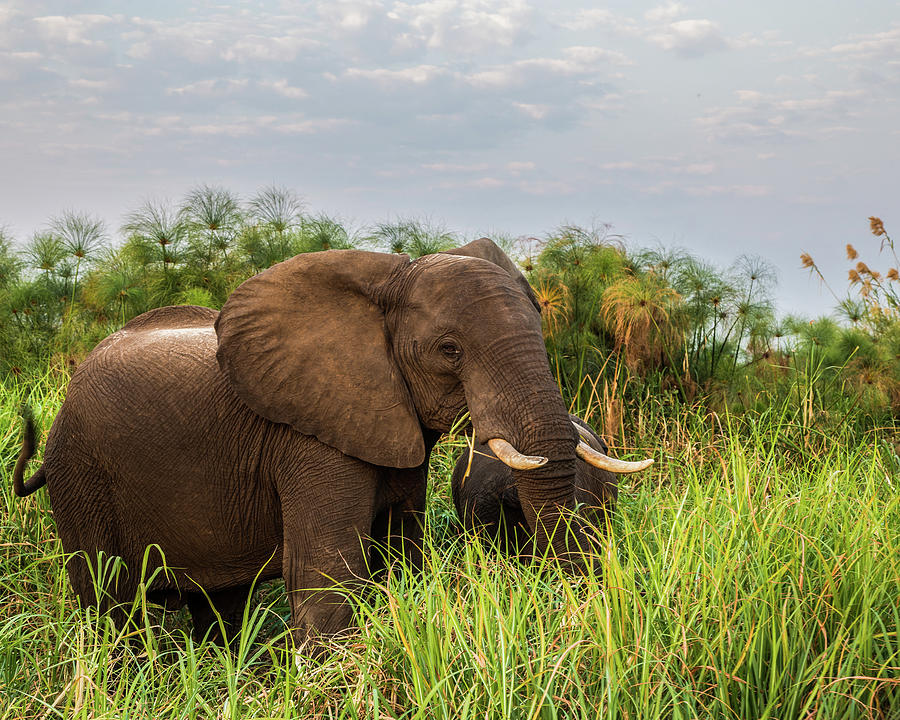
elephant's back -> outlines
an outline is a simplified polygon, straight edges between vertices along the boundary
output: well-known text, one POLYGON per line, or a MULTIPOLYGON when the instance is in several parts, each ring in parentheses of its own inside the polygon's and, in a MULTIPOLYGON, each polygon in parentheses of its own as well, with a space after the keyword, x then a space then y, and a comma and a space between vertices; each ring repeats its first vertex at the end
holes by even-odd
POLYGON ((167 306, 153 309, 139 315, 128 322, 119 332, 123 331, 154 330, 152 329, 206 327, 213 326, 220 312, 208 307, 189 305, 179 305, 177 306, 167 306))
POLYGON ((214 324, 219 312, 198 306, 172 306, 155 309, 138 316, 99 343, 83 361, 72 378, 68 393, 79 392, 82 385, 88 385, 91 392, 97 392, 103 384, 110 390, 136 383, 142 387, 152 387, 159 383, 166 386, 176 372, 180 380, 198 373, 205 375, 215 366, 216 338, 214 324))
POLYGON ((175 428, 191 427, 197 429, 213 425, 230 409, 237 413, 243 407, 231 391, 216 362, 215 310, 190 306, 157 309, 138 317, 97 345, 79 366, 69 384, 65 400, 49 437, 47 449, 51 454, 65 427, 89 439, 87 444, 97 447, 102 438, 113 447, 118 442, 121 449, 135 442, 167 447, 167 455, 186 449, 175 428))

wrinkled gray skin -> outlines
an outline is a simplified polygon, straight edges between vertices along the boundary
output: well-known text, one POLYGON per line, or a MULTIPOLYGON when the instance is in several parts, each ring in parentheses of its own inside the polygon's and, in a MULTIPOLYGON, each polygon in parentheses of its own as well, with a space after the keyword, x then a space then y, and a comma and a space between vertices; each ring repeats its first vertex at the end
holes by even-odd
POLYGON ((171 606, 188 603, 198 636, 217 627, 201 586, 228 624, 238 621, 252 581, 283 577, 289 595, 292 625, 297 643, 348 628, 352 611, 330 587, 367 578, 380 561, 372 542, 387 543, 419 565, 428 460, 434 443, 467 405, 479 436, 505 438, 525 454, 549 457, 544 468, 514 474, 526 522, 558 557, 577 564, 579 558, 566 552, 580 531, 549 536, 561 509, 575 507, 575 433, 548 365, 536 303, 523 277, 493 242, 482 239, 450 253, 419 258, 349 250, 300 255, 266 270, 236 288, 221 311, 191 306, 162 308, 143 314, 101 342, 76 370, 48 438, 42 468, 23 483, 27 439, 13 480, 24 495, 46 482, 65 552, 83 551, 68 561, 69 578, 82 603, 97 603, 87 562, 96 563, 97 551, 122 557, 129 571, 112 592, 113 600, 129 602, 134 596, 146 547, 149 571, 161 565, 160 550, 170 570, 153 580, 148 597, 171 606))
MULTIPOLYGON (((466 529, 478 529, 487 542, 497 541, 502 550, 513 555, 524 556, 533 552, 533 535, 522 507, 512 470, 498 460, 488 446, 477 439, 469 466, 470 453, 466 451, 459 457, 452 472, 451 485, 454 503, 466 529)), ((618 478, 616 474, 596 468, 581 459, 576 459, 575 496, 581 516, 594 526, 604 529, 608 514, 614 510, 618 495, 618 478)), ((604 454, 608 453, 607 445, 584 420, 570 414, 570 419, 584 429, 583 436, 590 446, 604 454)))

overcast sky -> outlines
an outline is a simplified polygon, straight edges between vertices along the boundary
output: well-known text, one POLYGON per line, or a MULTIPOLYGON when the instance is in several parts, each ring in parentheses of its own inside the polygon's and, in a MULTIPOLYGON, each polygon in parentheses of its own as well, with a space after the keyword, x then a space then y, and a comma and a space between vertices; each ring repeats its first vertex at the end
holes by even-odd
POLYGON ((845 244, 851 241, 876 268, 878 241, 868 233, 868 215, 880 215, 900 241, 900 21, 897 0, 756 0, 752 2, 540 2, 472 0, 220 3, 4 0, 0 7, 0 221, 21 242, 67 207, 94 213, 117 229, 125 213, 149 197, 178 199, 196 183, 220 184, 246 195, 271 182, 296 188, 313 211, 326 211, 358 225, 405 216, 427 216, 470 237, 493 232, 542 236, 561 223, 610 223, 634 245, 679 245, 727 266, 741 253, 758 253, 779 266, 781 311, 825 312, 834 303, 800 267, 800 252, 811 252, 839 294, 846 292, 845 244))

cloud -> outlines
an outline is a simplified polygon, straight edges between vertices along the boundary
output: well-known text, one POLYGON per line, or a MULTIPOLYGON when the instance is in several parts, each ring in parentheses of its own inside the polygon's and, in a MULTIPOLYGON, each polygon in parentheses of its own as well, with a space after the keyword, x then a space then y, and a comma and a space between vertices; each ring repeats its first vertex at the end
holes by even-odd
POLYGON ((599 168, 603 170, 629 170, 638 169, 640 166, 635 161, 617 161, 615 162, 608 162, 600 164, 599 168))
POLYGON ((563 49, 561 58, 530 58, 472 73, 465 76, 465 81, 474 86, 484 88, 497 88, 532 83, 537 73, 569 77, 594 75, 611 65, 627 65, 631 62, 623 53, 597 47, 574 46, 563 49))
POLYGON ((472 185, 478 188, 485 189, 492 189, 504 186, 506 183, 499 179, 492 177, 484 177, 477 180, 473 181, 472 185))
POLYGON ((183 96, 192 96, 209 97, 227 95, 244 89, 249 85, 246 79, 235 80, 218 78, 214 78, 188 84, 184 86, 171 88, 166 91, 168 95, 183 96))
POLYGON ((815 98, 795 99, 782 100, 775 103, 775 107, 783 110, 803 112, 817 110, 834 109, 843 105, 846 101, 859 98, 865 95, 865 91, 861 90, 853 90, 849 91, 827 91, 824 96, 815 98))
POLYGON ((561 23, 562 27, 575 31, 586 31, 600 28, 616 34, 630 36, 639 34, 640 30, 638 22, 630 17, 618 14, 606 9, 591 8, 578 11, 575 15, 561 23))
POLYGON ((99 14, 84 14, 80 15, 60 16, 47 16, 32 18, 38 29, 39 35, 49 42, 97 47, 105 46, 105 42, 86 37, 93 31, 101 26, 115 22, 115 17, 99 14))
POLYGON ((12 19, 17 15, 19 15, 19 11, 11 7, 5 6, 0 6, 0 26, 7 25, 5 24, 11 23, 12 19))
POLYGON ((257 182, 314 179, 311 202, 363 216, 393 207, 397 211, 452 212, 474 224, 528 216, 514 232, 539 232, 540 223, 608 207, 623 227, 650 199, 659 224, 644 232, 703 232, 702 223, 747 197, 751 212, 734 222, 751 238, 754 219, 775 214, 798 188, 814 197, 830 182, 846 197, 890 185, 888 170, 841 182, 858 162, 876 170, 889 165, 893 125, 900 28, 868 19, 875 32, 855 36, 818 25, 800 29, 781 24, 783 38, 756 24, 747 36, 728 3, 688 7, 688 0, 657 0, 638 6, 579 3, 560 10, 529 0, 266 0, 262 2, 141 5, 142 17, 116 15, 97 0, 17 0, 0 4, 0 140, 8 166, 25 168, 6 188, 9 213, 37 197, 48 180, 60 196, 55 203, 83 203, 90 193, 124 206, 156 179, 174 189, 209 176, 243 190, 257 182), (727 57, 728 63, 683 63, 679 59, 737 51, 759 42, 766 46, 752 58, 727 57), (92 171, 115 179, 109 193, 81 181, 92 171), (800 50, 774 47, 792 40, 816 45, 817 54, 798 57, 800 50), (26 197, 18 179, 29 174, 32 184, 26 197), (734 67, 748 69, 735 84, 734 67), (439 182, 454 193, 433 192, 439 182))
POLYGON ((749 33, 734 39, 727 38, 716 21, 704 18, 676 20, 688 10, 684 4, 671 1, 654 7, 644 12, 643 21, 607 10, 594 8, 579 11, 570 19, 561 23, 567 29, 581 31, 604 29, 623 37, 638 38, 663 49, 687 58, 698 57, 711 53, 736 48, 741 48, 759 44, 760 40, 749 33))
POLYGON ((749 90, 737 90, 738 105, 715 108, 695 120, 696 124, 707 132, 711 138, 725 141, 756 140, 783 140, 790 137, 810 139, 816 133, 822 134, 845 126, 842 122, 856 114, 868 96, 863 89, 848 90, 829 90, 819 95, 810 97, 785 97, 749 90))
POLYGON ((551 109, 548 105, 540 105, 516 102, 512 104, 526 115, 536 120, 541 120, 547 116, 551 109))
POLYGON ((653 22, 669 22, 686 12, 686 7, 682 4, 678 2, 674 2, 670 1, 663 5, 657 6, 645 12, 644 17, 653 22))
POLYGON ((69 80, 69 84, 73 87, 88 90, 104 90, 109 88, 111 84, 109 80, 93 80, 86 78, 74 78, 69 80))
POLYGON ((717 23, 707 19, 695 19, 673 22, 662 28, 651 33, 648 37, 649 41, 667 51, 672 51, 684 57, 699 57, 709 53, 729 49, 731 44, 722 33, 717 23))
POLYGON ((316 118, 312 119, 278 123, 273 126, 273 129, 280 133, 291 135, 307 135, 333 131, 346 127, 356 125, 357 121, 346 118, 316 118))
POLYGON ((523 40, 528 34, 527 28, 533 12, 525 0, 500 0, 494 3, 483 0, 430 0, 425 2, 415 3, 395 2, 386 16, 404 27, 395 39, 398 46, 404 48, 420 47, 453 51, 453 53, 479 51, 494 46, 509 47, 523 40))
POLYGON ((310 39, 290 35, 281 36, 247 35, 237 39, 222 50, 221 57, 226 60, 241 63, 253 61, 278 62, 290 62, 296 59, 302 50, 316 47, 320 42, 310 39))
POLYGON ((0 83, 12 83, 17 80, 25 84, 25 80, 29 78, 34 82, 36 75, 50 76, 50 74, 40 67, 45 58, 41 53, 31 51, 13 52, 6 52, 0 51, 0 83))
MULTIPOLYGON (((613 92, 608 92, 600 98, 590 97, 592 98, 580 100, 580 104, 585 110, 592 111, 607 116, 614 116, 626 110, 628 106, 626 100, 626 95, 621 93, 613 92)), ((628 95, 635 95, 639 93, 633 91, 628 95)))
POLYGON ((896 27, 890 30, 863 35, 855 35, 850 42, 842 43, 832 46, 829 51, 835 55, 856 60, 874 61, 878 60, 885 61, 900 59, 900 27, 896 27))
MULTIPOLYGON (((684 4, 670 0, 664 4, 653 7, 645 12, 642 20, 618 14, 606 9, 594 8, 581 10, 560 24, 563 28, 576 31, 603 29, 621 37, 638 38, 663 49, 689 58, 729 49, 749 47, 761 43, 760 39, 748 33, 733 39, 727 37, 716 22, 705 18, 676 20, 688 10, 684 4)), ((776 44, 776 37, 764 33, 768 43, 776 44)))
POLYGON ((685 174, 694 175, 709 175, 716 171, 716 164, 712 162, 707 162, 705 163, 692 163, 685 166, 681 169, 685 174))
POLYGON ((292 116, 256 115, 252 116, 237 116, 221 122, 195 122, 183 116, 169 116, 162 118, 132 118, 132 122, 136 122, 142 134, 152 136, 164 135, 181 136, 212 137, 223 136, 233 138, 266 137, 274 133, 285 135, 310 135, 332 131, 353 124, 350 120, 343 118, 306 118, 302 116, 292 116))
POLYGON ((784 117, 763 112, 747 112, 740 108, 722 108, 710 112, 695 121, 696 125, 706 132, 709 138, 727 142, 739 142, 747 140, 765 141, 782 140, 800 134, 782 128, 784 117))
POLYGON ((692 197, 703 198, 723 196, 729 196, 739 198, 760 198, 770 196, 773 192, 773 188, 765 185, 739 184, 718 185, 720 184, 694 185, 687 184, 682 181, 667 180, 651 185, 641 187, 641 192, 652 195, 659 195, 671 192, 679 192, 692 197))
POLYGON ((212 136, 227 136, 232 138, 236 138, 251 135, 255 135, 260 129, 259 123, 253 120, 240 122, 241 121, 201 124, 194 124, 187 126, 184 130, 191 135, 212 136))
POLYGON ((490 166, 486 163, 467 164, 455 163, 428 163, 421 166, 424 169, 437 172, 448 173, 462 173, 483 172, 489 169, 490 166))
POLYGON ((290 85, 287 79, 279 79, 271 81, 263 81, 259 83, 260 87, 271 90, 277 94, 290 99, 306 99, 309 95, 304 89, 290 85))
POLYGON ((760 91, 746 90, 738 90, 734 92, 737 96, 739 101, 743 103, 757 103, 763 100, 765 96, 760 91))
MULTIPOLYGON (((226 17, 211 16, 196 20, 177 23, 168 23, 149 18, 137 17, 131 18, 131 29, 122 36, 123 41, 129 44, 126 55, 137 60, 157 60, 164 66, 170 66, 183 58, 195 63, 208 64, 220 59, 231 45, 234 28, 226 17)), ((245 27, 243 31, 247 32, 251 29, 245 27)))
MULTIPOLYGON (((343 77, 351 79, 359 79, 372 81, 381 85, 395 85, 400 84, 425 85, 440 77, 446 76, 450 74, 446 69, 432 65, 421 65, 397 70, 392 70, 384 68, 369 69, 355 68, 349 68, 344 71, 343 77)), ((336 77, 330 74, 331 79, 336 77)))
POLYGON ((331 26, 345 31, 356 32, 364 30, 376 14, 381 14, 384 9, 384 4, 375 0, 329 0, 317 3, 317 12, 331 26))
POLYGON ((136 60, 155 60, 166 66, 172 65, 172 59, 186 59, 197 64, 211 64, 223 61, 236 64, 283 63, 296 61, 301 55, 323 46, 322 38, 327 36, 326 29, 313 24, 309 18, 289 16, 268 16, 264 14, 245 16, 220 10, 185 22, 175 23, 144 17, 132 17, 126 30, 120 34, 120 42, 125 45, 127 56, 136 60))
POLYGON ((604 162, 598 165, 598 169, 606 171, 621 171, 641 173, 654 176, 679 175, 709 175, 717 171, 717 164, 711 161, 705 161, 699 162, 687 159, 683 156, 673 157, 654 157, 637 160, 624 160, 604 162))

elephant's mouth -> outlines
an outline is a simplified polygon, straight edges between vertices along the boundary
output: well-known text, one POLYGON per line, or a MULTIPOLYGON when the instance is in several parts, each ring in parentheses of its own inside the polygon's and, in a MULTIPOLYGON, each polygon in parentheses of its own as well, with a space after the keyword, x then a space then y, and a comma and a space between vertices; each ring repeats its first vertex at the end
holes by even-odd
MULTIPOLYGON (((651 466, 655 462, 651 457, 640 461, 624 461, 613 458, 591 447, 586 440, 580 427, 573 422, 574 426, 579 433, 579 441, 575 451, 578 457, 594 467, 603 470, 620 474, 628 474, 641 471, 651 466)), ((512 444, 501 438, 493 438, 486 443, 499 460, 514 470, 532 470, 545 465, 548 461, 547 457, 525 455, 517 450, 512 444)))

